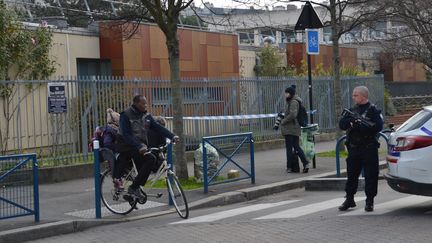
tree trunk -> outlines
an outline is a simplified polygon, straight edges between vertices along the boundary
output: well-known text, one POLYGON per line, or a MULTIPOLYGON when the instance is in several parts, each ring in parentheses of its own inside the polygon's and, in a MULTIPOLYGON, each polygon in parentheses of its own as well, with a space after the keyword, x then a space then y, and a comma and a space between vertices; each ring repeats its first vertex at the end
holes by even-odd
POLYGON ((184 179, 188 179, 187 162, 185 158, 185 139, 183 136, 183 99, 182 95, 180 75, 179 54, 179 42, 177 36, 177 29, 175 29, 174 33, 171 33, 170 36, 166 36, 170 66, 170 73, 171 83, 172 97, 173 119, 173 132, 180 137, 180 141, 174 146, 175 161, 175 165, 176 173, 178 177, 184 179))
POLYGON ((340 75, 340 63, 339 44, 338 39, 339 41, 339 34, 336 11, 336 5, 335 0, 330 0, 330 7, 331 25, 332 33, 333 55, 333 80, 334 100, 335 114, 334 119, 334 123, 336 126, 336 134, 338 138, 343 135, 343 131, 338 128, 339 117, 342 112, 341 84, 340 75))

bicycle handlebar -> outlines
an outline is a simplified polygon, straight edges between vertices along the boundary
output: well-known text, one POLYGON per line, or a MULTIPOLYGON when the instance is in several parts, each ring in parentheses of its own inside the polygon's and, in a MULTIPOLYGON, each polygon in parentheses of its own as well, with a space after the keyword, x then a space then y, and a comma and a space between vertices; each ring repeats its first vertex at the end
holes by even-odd
POLYGON ((170 144, 176 144, 174 143, 170 140, 167 139, 167 140, 166 144, 159 147, 153 147, 147 148, 147 151, 143 154, 145 155, 149 154, 153 152, 157 152, 165 150, 169 145, 170 144))

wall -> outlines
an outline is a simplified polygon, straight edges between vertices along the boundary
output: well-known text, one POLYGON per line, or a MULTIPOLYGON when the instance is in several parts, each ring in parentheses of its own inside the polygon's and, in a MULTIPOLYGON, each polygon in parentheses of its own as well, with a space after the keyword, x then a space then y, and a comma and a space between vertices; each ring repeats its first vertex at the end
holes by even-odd
MULTIPOLYGON (((297 68, 299 68, 301 64, 301 59, 306 61, 307 57, 306 48, 304 43, 287 43, 287 59, 289 65, 293 65, 297 68)), ((332 46, 328 45, 320 45, 319 55, 312 55, 311 57, 312 69, 314 69, 317 65, 322 63, 325 69, 331 69, 333 61, 332 60, 333 55, 332 50, 332 46)), ((340 47, 341 66, 345 65, 346 66, 357 66, 357 48, 340 47)))
POLYGON ((380 64, 380 68, 384 75, 385 81, 404 82, 425 81, 427 80, 425 67, 424 64, 413 61, 398 61, 393 59, 389 54, 381 53, 379 57, 380 64))
POLYGON ((239 50, 240 68, 239 66, 240 76, 243 77, 254 77, 256 76, 254 70, 254 68, 256 64, 256 52, 253 50, 239 50))
POLYGON ((57 62, 56 71, 52 78, 61 76, 68 77, 72 77, 77 75, 77 58, 91 58, 98 59, 100 58, 99 37, 97 33, 88 32, 84 29, 81 29, 73 31, 67 30, 63 31, 59 30, 55 30, 53 34, 53 45, 51 49, 51 55, 53 59, 57 62))
MULTIPOLYGON (((100 26, 100 40, 101 58, 106 59, 111 59, 112 63, 113 75, 124 76, 128 78, 140 77, 169 79, 170 75, 170 71, 165 38, 162 32, 157 26, 149 24, 144 24, 140 25, 137 33, 130 40, 122 40, 119 36, 121 32, 120 29, 108 28, 106 24, 100 26)), ((238 35, 208 32, 186 29, 179 29, 178 34, 180 45, 180 65, 181 77, 210 77, 239 77, 238 35)))

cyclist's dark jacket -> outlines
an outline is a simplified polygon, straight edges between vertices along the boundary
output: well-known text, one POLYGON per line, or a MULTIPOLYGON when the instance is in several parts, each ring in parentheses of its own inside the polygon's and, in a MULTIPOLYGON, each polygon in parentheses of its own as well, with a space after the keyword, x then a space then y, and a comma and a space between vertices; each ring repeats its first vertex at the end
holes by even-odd
POLYGON ((379 110, 373 105, 368 102, 368 103, 361 105, 356 105, 350 109, 352 111, 361 115, 365 112, 364 117, 374 124, 371 128, 359 123, 355 123, 351 117, 346 116, 341 118, 339 122, 339 127, 343 130, 347 130, 347 145, 354 147, 364 147, 379 146, 377 139, 378 133, 382 130, 383 126, 383 121, 381 115, 381 111, 379 110), (354 124, 352 128, 350 123, 354 123, 354 124))
POLYGON ((117 150, 122 151, 128 150, 132 146, 134 149, 138 150, 145 146, 149 146, 148 139, 148 133, 150 129, 158 133, 162 136, 171 139, 176 136, 167 129, 156 122, 152 116, 148 113, 144 113, 140 111, 133 105, 120 114, 120 122, 119 135, 117 150))

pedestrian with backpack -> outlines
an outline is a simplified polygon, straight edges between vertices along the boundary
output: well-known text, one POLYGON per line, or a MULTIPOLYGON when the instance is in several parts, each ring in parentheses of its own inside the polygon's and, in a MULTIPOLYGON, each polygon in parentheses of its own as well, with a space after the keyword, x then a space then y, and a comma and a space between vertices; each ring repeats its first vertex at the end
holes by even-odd
POLYGON ((297 156, 299 157, 303 165, 303 173, 308 173, 310 165, 310 162, 307 160, 303 151, 299 144, 299 139, 301 132, 301 126, 298 120, 298 115, 302 105, 302 99, 296 95, 296 85, 292 85, 285 89, 285 93, 286 103, 285 108, 284 117, 281 121, 280 125, 281 133, 284 137, 285 141, 287 165, 287 173, 299 173, 300 171, 297 156))

